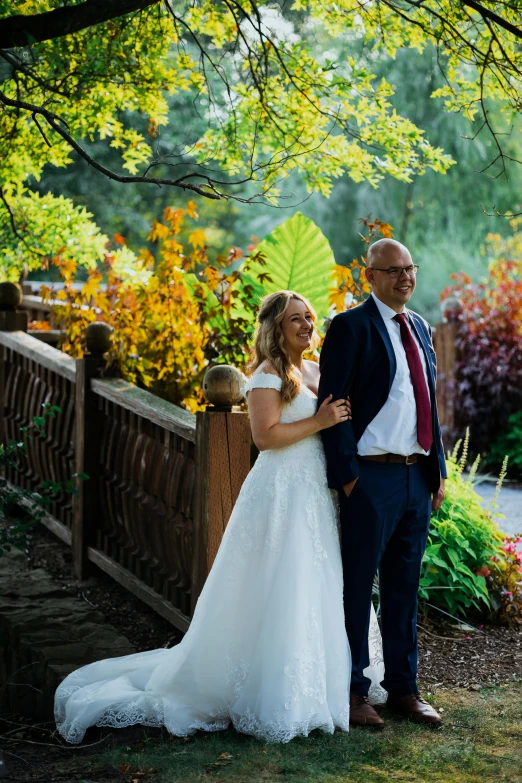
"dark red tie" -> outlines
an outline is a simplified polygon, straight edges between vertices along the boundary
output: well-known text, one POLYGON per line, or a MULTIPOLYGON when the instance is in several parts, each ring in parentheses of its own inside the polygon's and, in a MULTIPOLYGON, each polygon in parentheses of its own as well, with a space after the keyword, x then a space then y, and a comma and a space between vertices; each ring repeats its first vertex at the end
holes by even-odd
POLYGON ((405 351, 413 387, 417 413, 417 440, 419 444, 425 451, 429 452, 433 441, 432 416, 430 399, 419 352, 416 342, 409 328, 404 314, 398 314, 393 317, 400 324, 400 334, 405 351))

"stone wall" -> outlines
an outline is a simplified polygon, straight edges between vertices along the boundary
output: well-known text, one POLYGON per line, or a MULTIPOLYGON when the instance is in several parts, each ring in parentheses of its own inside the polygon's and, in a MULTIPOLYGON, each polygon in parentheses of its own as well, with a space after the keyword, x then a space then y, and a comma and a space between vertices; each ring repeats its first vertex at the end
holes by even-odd
POLYGON ((103 616, 76 597, 66 594, 43 569, 30 569, 26 556, 21 552, 14 550, 0 558, 0 713, 23 715, 42 722, 52 720, 55 689, 65 676, 80 666, 98 660, 130 654, 136 652, 130 642, 105 621, 103 616))

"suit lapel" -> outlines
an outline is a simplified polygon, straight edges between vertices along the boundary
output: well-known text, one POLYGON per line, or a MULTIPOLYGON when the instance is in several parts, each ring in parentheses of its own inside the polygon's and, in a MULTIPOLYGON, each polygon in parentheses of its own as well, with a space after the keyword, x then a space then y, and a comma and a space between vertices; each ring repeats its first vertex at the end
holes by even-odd
POLYGON ((396 359, 389 334, 383 319, 381 316, 372 296, 369 296, 364 304, 370 317, 385 345, 389 361, 389 379, 388 392, 390 391, 396 371, 396 359))

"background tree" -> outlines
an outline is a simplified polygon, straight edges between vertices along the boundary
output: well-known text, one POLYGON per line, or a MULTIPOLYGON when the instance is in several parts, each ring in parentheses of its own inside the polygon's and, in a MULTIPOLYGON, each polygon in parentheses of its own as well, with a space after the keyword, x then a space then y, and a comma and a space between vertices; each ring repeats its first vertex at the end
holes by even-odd
MULTIPOLYGON (((419 49, 436 44, 446 84, 438 90, 450 110, 464 110, 471 119, 482 112, 483 127, 498 142, 498 129, 492 126, 486 102, 498 98, 509 120, 518 109, 520 50, 517 23, 518 2, 503 6, 502 18, 492 10, 493 2, 482 5, 455 2, 358 4, 353 0, 331 3, 299 0, 289 9, 248 2, 202 0, 199 4, 129 0, 92 0, 64 5, 56 0, 24 2, 22 16, 13 0, 2 0, 0 38, 2 73, 0 142, 6 153, 0 165, 4 236, 12 235, 11 266, 23 259, 37 265, 42 255, 52 255, 64 248, 65 227, 59 227, 60 248, 44 230, 34 231, 34 213, 27 207, 28 184, 42 175, 45 164, 69 165, 72 150, 102 174, 119 182, 167 184, 207 197, 283 203, 293 196, 283 183, 297 169, 307 189, 329 195, 334 181, 344 175, 376 187, 387 174, 406 182, 430 169, 445 172, 452 159, 427 141, 419 127, 395 110, 391 84, 375 78, 376 65, 403 47, 419 49), (183 93, 191 100, 193 121, 183 125, 184 138, 174 147, 164 141, 170 104, 183 93), (90 154, 88 141, 120 150, 120 165, 112 169, 90 154), (333 60, 320 56, 328 40, 342 43, 342 58, 333 60)), ((84 239, 96 232, 93 224, 78 237, 77 257, 91 263, 92 253, 84 252, 84 239)), ((502 168, 506 162, 504 149, 494 157, 502 168)), ((78 216, 70 204, 68 222, 78 216)), ((37 216, 45 224, 45 212, 37 216)))

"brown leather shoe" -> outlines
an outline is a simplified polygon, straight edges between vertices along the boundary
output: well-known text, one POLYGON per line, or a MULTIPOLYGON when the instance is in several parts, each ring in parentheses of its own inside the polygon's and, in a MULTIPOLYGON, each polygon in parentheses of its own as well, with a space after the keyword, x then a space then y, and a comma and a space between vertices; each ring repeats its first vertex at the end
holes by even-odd
POLYGON ((374 730, 382 730, 384 727, 384 721, 376 711, 369 703, 368 697, 351 692, 350 695, 350 724, 358 726, 364 726, 372 728, 374 730))
POLYGON ((443 721, 441 717, 430 704, 423 699, 418 692, 401 696, 395 696, 389 695, 386 704, 389 709, 394 712, 417 723, 429 725, 436 727, 441 726, 443 721))

